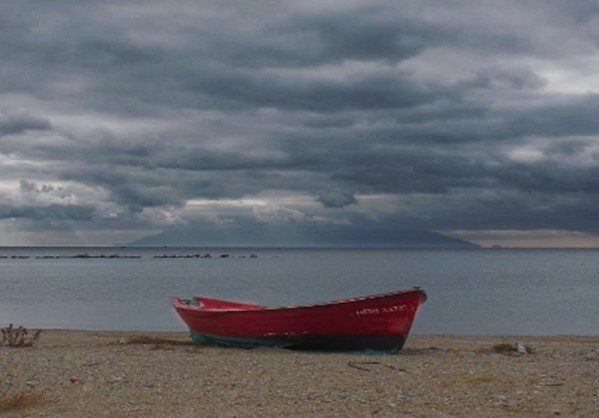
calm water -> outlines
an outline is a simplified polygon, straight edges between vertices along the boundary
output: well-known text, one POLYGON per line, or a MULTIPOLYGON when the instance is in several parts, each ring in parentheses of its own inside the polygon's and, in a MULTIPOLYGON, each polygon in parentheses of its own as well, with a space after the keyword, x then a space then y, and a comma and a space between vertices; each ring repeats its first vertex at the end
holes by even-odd
POLYGON ((599 250, 383 250, 229 249, 43 248, 0 248, 0 327, 10 323, 35 328, 178 330, 186 329, 169 306, 170 297, 201 294, 278 305, 314 302, 422 286, 430 297, 418 312, 413 331, 418 333, 491 334, 566 334, 599 335, 599 250), (193 255, 210 253, 213 258, 154 258, 163 255, 193 255), (86 252, 93 256, 119 254, 123 258, 66 258, 86 252))

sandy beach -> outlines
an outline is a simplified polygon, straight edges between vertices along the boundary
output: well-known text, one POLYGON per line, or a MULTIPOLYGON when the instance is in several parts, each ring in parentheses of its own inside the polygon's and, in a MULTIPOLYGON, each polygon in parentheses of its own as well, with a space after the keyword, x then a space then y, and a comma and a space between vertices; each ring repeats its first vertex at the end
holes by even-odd
POLYGON ((394 355, 370 355, 359 353, 302 352, 268 348, 242 349, 190 344, 186 333, 169 333, 45 330, 34 347, 20 348, 0 346, 0 417, 202 417, 310 416, 329 417, 369 416, 378 417, 508 417, 591 416, 599 412, 599 337, 547 337, 449 336, 411 335, 401 353, 394 355), (520 354, 508 348, 522 342, 532 353, 520 354))

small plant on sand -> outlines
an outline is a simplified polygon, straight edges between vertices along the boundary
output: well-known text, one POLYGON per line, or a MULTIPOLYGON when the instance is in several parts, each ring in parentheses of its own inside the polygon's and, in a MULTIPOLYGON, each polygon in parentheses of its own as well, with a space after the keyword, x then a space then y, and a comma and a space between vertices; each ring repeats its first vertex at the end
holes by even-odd
POLYGON ((1 345, 5 345, 11 347, 30 347, 34 345, 38 340, 41 334, 41 330, 37 330, 32 334, 25 328, 21 326, 17 328, 13 327, 13 324, 11 324, 7 327, 1 329, 2 334, 2 338, 1 345))

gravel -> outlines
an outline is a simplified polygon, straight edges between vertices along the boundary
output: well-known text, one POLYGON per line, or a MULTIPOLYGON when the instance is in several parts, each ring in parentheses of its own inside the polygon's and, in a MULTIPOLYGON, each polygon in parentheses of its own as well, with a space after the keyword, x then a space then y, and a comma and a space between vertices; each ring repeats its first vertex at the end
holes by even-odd
POLYGON ((269 417, 294 416, 342 417, 353 416, 376 417, 518 417, 593 416, 599 411, 599 337, 447 336, 411 335, 403 350, 398 355, 369 355, 361 353, 339 353, 305 352, 266 348, 249 349, 225 348, 209 345, 192 345, 184 333, 114 332, 44 330, 38 342, 30 348, 0 347, 0 417, 191 417, 206 416, 229 417, 269 417), (515 350, 505 350, 506 344, 513 346, 515 350))

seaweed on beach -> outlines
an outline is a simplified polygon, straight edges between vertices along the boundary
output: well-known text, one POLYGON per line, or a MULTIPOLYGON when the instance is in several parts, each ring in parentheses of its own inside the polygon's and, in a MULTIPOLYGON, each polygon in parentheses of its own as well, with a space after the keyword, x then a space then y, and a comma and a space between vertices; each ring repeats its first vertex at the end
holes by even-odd
POLYGON ((43 395, 37 393, 25 392, 20 393, 6 396, 0 398, 0 412, 5 412, 28 407, 33 406, 39 405, 47 402, 47 399, 43 397, 43 395))
POLYGON ((190 346, 194 344, 190 341, 185 341, 173 340, 159 337, 149 336, 145 336, 134 336, 126 338, 121 339, 117 342, 122 345, 148 345, 165 347, 166 346, 190 346))
POLYGON ((496 353, 503 354, 511 355, 522 354, 535 354, 535 349, 531 346, 520 343, 513 344, 503 343, 499 343, 492 346, 492 348, 496 353))
POLYGON ((1 345, 20 348, 23 347, 31 347, 38 341, 41 334, 41 330, 37 330, 30 335, 29 330, 21 326, 15 328, 12 323, 8 327, 1 329, 2 334, 2 338, 1 345))

